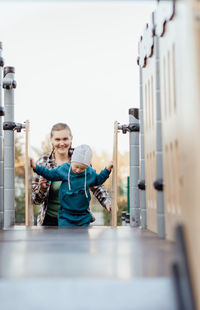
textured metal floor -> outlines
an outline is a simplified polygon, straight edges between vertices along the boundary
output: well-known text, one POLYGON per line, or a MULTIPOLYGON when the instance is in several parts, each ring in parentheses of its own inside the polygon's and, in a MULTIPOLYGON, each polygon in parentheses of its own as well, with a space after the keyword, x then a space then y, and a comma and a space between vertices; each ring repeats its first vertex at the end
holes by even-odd
POLYGON ((37 228, 27 229, 23 227, 16 227, 12 230, 0 231, 0 299, 3 310, 34 309, 38 308, 38 303, 42 303, 43 309, 56 309, 59 303, 59 309, 151 309, 169 310, 176 309, 173 294, 173 286, 170 277, 170 266, 175 257, 175 244, 158 238, 152 232, 126 227, 115 228, 99 226, 88 228, 37 228))

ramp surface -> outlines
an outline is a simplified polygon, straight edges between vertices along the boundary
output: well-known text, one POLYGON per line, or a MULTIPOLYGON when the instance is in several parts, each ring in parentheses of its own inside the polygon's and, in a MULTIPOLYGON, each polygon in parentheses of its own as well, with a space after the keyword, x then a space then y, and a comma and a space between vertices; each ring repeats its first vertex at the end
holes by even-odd
POLYGON ((31 228, 19 227, 10 230, 0 231, 0 297, 2 310, 15 309, 36 309, 40 308, 49 310, 57 308, 61 309, 107 309, 111 310, 125 309, 172 310, 176 309, 175 304, 172 281, 170 277, 170 266, 175 258, 175 247, 174 243, 159 239, 151 232, 129 227, 119 227, 115 228, 100 226, 94 226, 87 228, 61 228, 35 227, 31 228))

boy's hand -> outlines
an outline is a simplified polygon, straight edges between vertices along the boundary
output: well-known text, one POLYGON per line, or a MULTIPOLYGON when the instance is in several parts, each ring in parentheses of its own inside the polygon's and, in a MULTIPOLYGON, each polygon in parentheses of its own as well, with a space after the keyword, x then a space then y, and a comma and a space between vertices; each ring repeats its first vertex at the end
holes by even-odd
POLYGON ((30 160, 30 165, 34 170, 36 167, 36 166, 35 162, 31 157, 30 160))
POLYGON ((111 161, 106 168, 109 170, 112 170, 113 168, 113 161, 111 161))
POLYGON ((45 179, 44 177, 40 176, 39 183, 39 184, 42 188, 46 188, 50 186, 51 182, 45 179))
MULTIPOLYGON (((51 183, 51 182, 45 179, 44 177, 40 176, 39 181, 39 183, 40 187, 45 188, 49 187, 51 183)), ((30 159, 30 166, 34 169, 36 168, 36 164, 34 160, 31 158, 30 159)))

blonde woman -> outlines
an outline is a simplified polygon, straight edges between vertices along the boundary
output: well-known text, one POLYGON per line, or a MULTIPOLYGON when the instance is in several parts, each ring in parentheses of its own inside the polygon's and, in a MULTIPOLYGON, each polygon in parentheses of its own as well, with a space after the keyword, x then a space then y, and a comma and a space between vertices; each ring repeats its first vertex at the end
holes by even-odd
MULTIPOLYGON (((37 219, 37 224, 44 226, 58 226, 58 211, 60 208, 60 204, 58 196, 61 181, 55 181, 53 182, 45 180, 44 178, 34 173, 32 183, 32 199, 33 203, 37 205, 41 205, 39 213, 37 219)), ((61 165, 64 163, 70 163, 73 152, 72 143, 73 136, 70 128, 67 124, 63 123, 57 123, 52 127, 50 135, 50 141, 52 145, 52 151, 48 154, 44 154, 37 162, 38 165, 41 165, 47 168, 52 169, 61 165)), ((89 188, 98 200, 103 207, 109 211, 111 210, 111 203, 110 199, 106 190, 103 186, 94 186, 89 188)), ((92 214, 92 221, 96 220, 92 214)))

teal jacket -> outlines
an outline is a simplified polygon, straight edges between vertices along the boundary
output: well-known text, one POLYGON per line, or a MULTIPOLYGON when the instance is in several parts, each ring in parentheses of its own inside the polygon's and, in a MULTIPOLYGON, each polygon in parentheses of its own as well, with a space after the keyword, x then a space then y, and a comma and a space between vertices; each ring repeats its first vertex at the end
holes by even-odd
POLYGON ((75 174, 72 170, 69 163, 65 163, 53 169, 48 169, 42 166, 36 165, 35 171, 38 175, 42 175, 46 179, 52 181, 62 181, 59 192, 59 198, 61 207, 59 213, 58 220, 59 226, 83 226, 88 225, 91 219, 91 215, 88 211, 89 203, 91 199, 89 188, 91 186, 95 186, 103 184, 109 176, 111 171, 106 168, 98 174, 96 172, 92 167, 88 167, 85 172, 79 174, 75 174), (61 219, 65 219, 63 223, 61 219))

